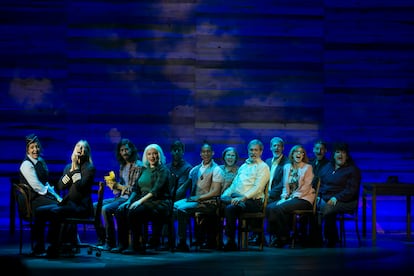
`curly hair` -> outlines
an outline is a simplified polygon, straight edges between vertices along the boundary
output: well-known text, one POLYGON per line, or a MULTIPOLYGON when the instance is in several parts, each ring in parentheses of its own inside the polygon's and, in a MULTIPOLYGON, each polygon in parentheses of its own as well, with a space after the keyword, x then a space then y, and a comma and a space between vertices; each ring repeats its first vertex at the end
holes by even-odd
POLYGON ((116 150, 116 156, 117 160, 121 165, 122 166, 126 165, 127 161, 123 158, 120 152, 121 147, 127 144, 131 151, 130 162, 133 161, 135 161, 140 158, 138 151, 135 145, 129 139, 123 138, 118 142, 116 150))

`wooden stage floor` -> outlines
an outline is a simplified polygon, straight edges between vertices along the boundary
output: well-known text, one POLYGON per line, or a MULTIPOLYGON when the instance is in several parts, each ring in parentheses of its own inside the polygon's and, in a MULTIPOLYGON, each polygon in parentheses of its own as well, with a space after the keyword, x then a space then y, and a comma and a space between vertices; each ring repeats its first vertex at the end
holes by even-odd
MULTIPOLYGON (((141 276, 148 275, 223 275, 343 275, 350 276, 354 273, 370 275, 388 273, 392 275, 412 275, 414 271, 414 242, 406 240, 405 235, 397 234, 390 234, 378 235, 377 245, 373 247, 368 236, 363 242, 363 246, 359 247, 356 239, 351 233, 347 234, 347 248, 286 248, 280 249, 265 247, 263 251, 258 251, 258 247, 251 247, 251 251, 227 252, 210 250, 196 251, 192 248, 190 253, 162 251, 149 251, 144 255, 124 255, 105 252, 99 257, 88 255, 86 249, 82 249, 80 253, 73 257, 61 257, 57 259, 36 258, 18 254, 18 231, 13 235, 3 230, 1 237, 0 251, 2 263, 12 270, 9 274, 23 276, 16 272, 18 262, 27 269, 30 276, 64 276, 69 275, 73 276, 112 275, 118 276, 137 275, 141 276)), ((30 253, 30 246, 27 241, 24 247, 24 253, 30 253)), ((25 233, 26 239, 29 233, 25 233)), ((8 275, 5 271, 2 275, 8 275)))

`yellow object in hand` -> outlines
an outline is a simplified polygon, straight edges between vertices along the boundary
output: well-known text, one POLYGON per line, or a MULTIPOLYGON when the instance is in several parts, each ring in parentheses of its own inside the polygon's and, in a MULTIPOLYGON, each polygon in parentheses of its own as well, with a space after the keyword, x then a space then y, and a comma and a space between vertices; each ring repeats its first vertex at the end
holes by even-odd
POLYGON ((106 184, 111 190, 114 190, 115 189, 117 185, 114 171, 110 171, 109 174, 110 175, 104 176, 104 177, 106 184))
POLYGON ((113 182, 117 179, 115 179, 115 175, 114 171, 110 171, 108 176, 104 176, 105 181, 108 182, 113 182))

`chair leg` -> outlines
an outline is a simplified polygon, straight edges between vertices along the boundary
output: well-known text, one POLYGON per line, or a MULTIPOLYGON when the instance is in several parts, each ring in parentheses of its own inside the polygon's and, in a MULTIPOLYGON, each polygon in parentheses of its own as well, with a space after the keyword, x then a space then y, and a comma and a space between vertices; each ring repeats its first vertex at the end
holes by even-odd
POLYGON ((194 246, 195 247, 195 251, 198 251, 199 247, 199 243, 198 245, 199 239, 199 232, 198 234, 199 229, 198 224, 198 220, 197 216, 193 216, 195 217, 189 217, 188 221, 188 225, 189 229, 188 230, 189 242, 189 246, 192 247, 194 246))
POLYGON ((174 252, 176 246, 176 242, 175 240, 176 236, 174 226, 174 221, 172 221, 168 223, 168 240, 169 248, 171 252, 174 252))
POLYGON ((265 243, 265 239, 264 226, 264 221, 262 221, 262 226, 261 239, 259 247, 260 252, 261 251, 263 251, 263 248, 265 243))
POLYGON ((357 238, 358 240, 358 244, 360 248, 362 245, 362 244, 359 232, 358 221, 359 220, 355 219, 355 226, 357 238))
POLYGON ((343 221, 341 216, 340 216, 338 221, 339 227, 339 241, 340 247, 343 247, 343 221))
POLYGON ((23 239, 23 225, 21 221, 20 222, 20 235, 19 239, 20 237, 19 250, 19 254, 22 255, 23 239))
POLYGON ((219 216, 218 222, 219 228, 218 226, 217 239, 217 247, 218 249, 222 249, 224 244, 223 238, 224 224, 224 219, 220 217, 219 216))
POLYGON ((194 217, 194 222, 193 220, 194 225, 194 229, 195 245, 195 251, 198 251, 201 245, 200 243, 201 241, 201 225, 203 218, 200 218, 200 215, 195 214, 194 217))
MULTIPOLYGON (((240 250, 241 247, 241 237, 242 233, 241 232, 242 230, 241 225, 238 225, 238 228, 237 232, 238 230, 237 237, 237 245, 240 250)), ((240 224, 241 222, 239 221, 238 223, 240 224)))
MULTIPOLYGON (((338 218, 339 224, 340 245, 342 247, 346 247, 346 234, 345 223, 346 219, 345 219, 344 215, 340 214, 338 218)), ((361 247, 362 245, 362 243, 359 231, 358 220, 357 218, 354 218, 355 226, 355 230, 358 241, 358 246, 361 247)))
POLYGON ((240 246, 239 244, 240 250, 247 250, 248 248, 248 236, 249 232, 248 229, 247 222, 244 218, 241 222, 242 226, 241 224, 240 246))
POLYGON ((345 224, 345 220, 343 216, 344 215, 340 215, 339 221, 340 227, 340 246, 342 247, 346 247, 346 241, 345 224))
POLYGON ((30 229, 29 227, 30 235, 30 239, 31 249, 33 252, 34 248, 34 239, 33 230, 33 226, 34 225, 30 224, 30 229))
POLYGON ((189 246, 192 247, 194 243, 193 240, 193 233, 194 229, 193 222, 191 218, 188 218, 188 224, 187 222, 188 228, 188 232, 189 242, 189 246))
POLYGON ((291 248, 295 248, 295 244, 297 233, 297 215, 295 214, 293 215, 292 226, 291 243, 291 248))

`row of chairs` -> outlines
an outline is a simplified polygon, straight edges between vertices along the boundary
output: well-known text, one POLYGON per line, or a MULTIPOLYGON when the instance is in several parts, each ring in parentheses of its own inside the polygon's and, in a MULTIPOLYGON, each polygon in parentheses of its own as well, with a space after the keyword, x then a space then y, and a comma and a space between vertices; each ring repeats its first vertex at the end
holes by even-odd
MULTIPOLYGON (((295 248, 298 240, 303 237, 303 233, 308 238, 310 237, 321 241, 319 245, 317 241, 312 241, 311 244, 321 246, 322 241, 321 224, 321 217, 317 209, 317 201, 315 200, 311 210, 294 210, 292 219, 291 248, 295 248), (300 232, 305 228, 305 233, 300 232)), ((257 233, 260 235, 259 250, 263 250, 263 246, 266 244, 265 231, 265 212, 268 201, 268 194, 266 193, 263 210, 256 213, 242 213, 239 219, 238 232, 238 247, 242 250, 248 250, 248 237, 251 232, 257 233), (254 220, 259 220, 260 224, 254 223, 256 224, 249 223, 254 220)), ((355 230, 358 241, 358 246, 361 247, 362 243, 359 232, 358 210, 358 206, 355 206, 354 211, 347 213, 339 213, 337 216, 339 227, 339 240, 341 248, 346 246, 346 234, 345 223, 352 220, 355 224, 355 230)), ((199 212, 195 214, 194 223, 198 224, 205 218, 206 214, 205 214, 199 212)), ((218 235, 222 234, 223 218, 217 210, 218 223, 220 227, 218 235)), ((320 184, 321 184, 319 178, 314 185, 315 190, 315 194, 319 194, 320 184)), ((222 241, 222 237, 218 236, 217 240, 218 244, 222 241)), ((190 235, 192 231, 190 228, 190 235)))
MULTIPOLYGON (((260 241, 258 249, 261 251, 266 243, 265 232, 265 211, 268 200, 268 196, 265 192, 264 207, 260 212, 252 213, 245 213, 241 214, 238 224, 238 247, 242 250, 248 250, 248 237, 249 233, 254 232, 260 234, 260 241), (249 223, 252 221, 260 221, 260 223, 249 223)), ((18 210, 20 234, 19 253, 22 254, 23 240, 23 232, 25 228, 31 229, 33 223, 31 215, 30 196, 30 188, 29 186, 12 180, 12 187, 18 210)), ((97 209, 95 216, 87 219, 71 218, 65 219, 62 224, 62 230, 69 225, 77 228, 80 225, 92 225, 98 233, 101 228, 101 220, 100 216, 104 194, 104 190, 105 186, 103 182, 96 182, 93 190, 97 197, 97 209)), ((306 221, 307 234, 309 234, 311 224, 315 222, 318 217, 315 200, 312 210, 296 210, 293 215, 291 247, 293 248, 299 237, 300 231, 299 223, 306 221)), ((355 227, 358 239, 359 246, 361 246, 361 241, 358 228, 358 207, 355 212, 339 214, 338 218, 339 222, 340 238, 341 246, 346 246, 345 222, 351 220, 355 222, 355 227)), ((88 248, 88 254, 92 254, 96 250, 96 256, 101 256, 101 250, 98 246, 87 243, 83 243, 78 239, 77 243, 70 245, 78 251, 82 248, 88 248)), ((168 246, 173 253, 175 245, 174 219, 172 215, 169 221, 167 230, 168 236, 168 246)), ((196 213, 194 217, 194 223, 197 224, 202 221, 204 214, 200 213, 196 213)), ((223 219, 219 214, 216 214, 220 221, 218 222, 221 227, 219 234, 222 233, 223 219)), ((316 194, 319 191, 320 183, 319 181, 316 186, 316 194)), ((221 241, 223 237, 217 237, 217 242, 221 241)), ((31 245, 33 246, 32 238, 30 236, 31 245)))
MULTIPOLYGON (((12 189, 17 207, 18 210, 20 235, 19 240, 19 253, 22 254, 23 242, 23 232, 32 228, 33 224, 30 193, 30 187, 24 183, 20 183, 15 179, 11 179, 12 183, 12 189)), ((265 243, 264 220, 265 216, 264 209, 262 211, 255 213, 245 213, 241 215, 239 226, 239 235, 238 244, 241 249, 247 249, 248 232, 252 231, 260 233, 262 237, 259 249, 262 250, 265 243), (252 219, 261 219, 262 223, 258 228, 251 228, 248 222, 252 219)), ((103 182, 96 182, 93 191, 97 198, 97 207, 94 217, 86 218, 65 218, 62 222, 62 230, 70 226, 77 227, 80 225, 86 226, 87 225, 92 225, 98 233, 101 227, 101 220, 100 216, 102 207, 105 186, 103 182)), ((78 237, 78 242, 71 245, 74 249, 78 251, 82 248, 88 248, 88 254, 92 254, 93 251, 96 251, 96 256, 101 256, 101 250, 98 246, 88 243, 82 243, 78 237)), ((174 219, 172 215, 167 225, 168 241, 168 247, 174 252, 175 242, 174 219)), ((202 213, 195 213, 195 224, 199 223, 202 219, 203 215, 202 213)), ((268 198, 266 195, 264 204, 267 205, 268 198)), ((31 247, 33 248, 33 240, 30 236, 31 247)), ((62 246, 70 246, 67 244, 62 244, 62 246)), ((62 235, 59 240, 63 240, 62 235)))

